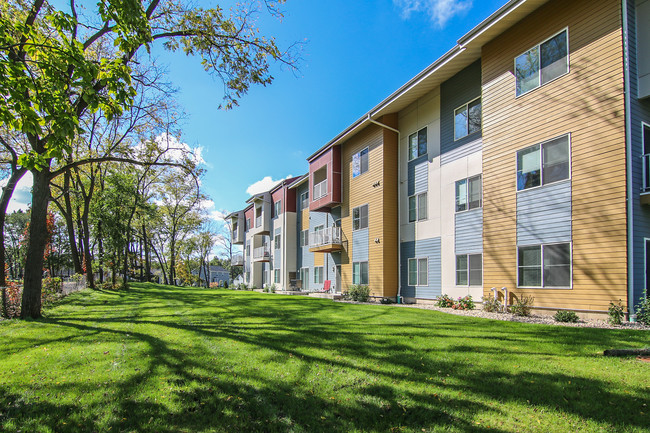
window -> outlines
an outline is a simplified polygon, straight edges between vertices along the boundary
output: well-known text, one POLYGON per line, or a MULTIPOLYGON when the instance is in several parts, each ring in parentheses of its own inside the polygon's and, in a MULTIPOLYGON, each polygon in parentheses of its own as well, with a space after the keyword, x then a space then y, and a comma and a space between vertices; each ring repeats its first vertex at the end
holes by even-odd
POLYGON ((419 221, 427 219, 427 193, 425 192, 420 194, 409 197, 409 222, 419 221))
POLYGON ((461 286, 482 286, 482 254, 464 254, 456 256, 456 285, 461 286))
POLYGON ((368 228, 368 205, 364 205, 353 209, 353 230, 358 230, 368 228))
POLYGON ((309 204, 309 191, 305 192, 300 195, 301 209, 305 209, 308 208, 309 204))
POLYGON ((303 247, 308 245, 308 238, 309 238, 308 234, 308 230, 302 230, 300 234, 300 246, 303 247))
POLYGON ((473 209, 480 208, 482 205, 482 178, 480 174, 469 178, 457 181, 455 186, 456 200, 456 212, 460 212, 473 209))
POLYGON ((277 250, 281 249, 281 234, 280 230, 277 230, 274 237, 274 249, 277 250))
POLYGON ((562 243, 558 244, 547 244, 532 246, 518 247, 518 287, 559 287, 564 288, 571 287, 571 249, 569 243, 562 243))
POLYGON ((643 189, 646 193, 650 188, 650 125, 644 123, 642 126, 643 130, 642 132, 643 144, 643 189))
POLYGON ((353 284, 358 285, 368 285, 368 262, 353 262, 353 284))
POLYGON ((274 271, 274 283, 279 284, 280 282, 280 271, 281 270, 277 269, 275 270, 274 271))
POLYGON ((321 266, 319 267, 314 267, 314 283, 317 284, 323 284, 323 267, 321 266))
POLYGON ((251 227, 251 219, 249 218, 247 218, 245 224, 245 231, 249 231, 251 227))
POLYGON ((569 178, 569 134, 546 142, 535 145, 517 152, 517 189, 522 190, 559 181, 564 180, 569 178))
POLYGON ((409 161, 426 154, 427 152, 427 130, 428 129, 424 128, 416 133, 410 135, 408 141, 408 159, 409 161))
POLYGON ((515 59, 516 96, 520 96, 545 84, 569 72, 568 49, 568 34, 566 29, 551 38, 532 48, 515 59))
POLYGON ((408 260, 408 286, 428 286, 428 258, 413 258, 408 260))
POLYGON ((481 99, 480 97, 456 109, 454 113, 454 140, 458 140, 481 130, 481 124, 482 112, 481 99))
POLYGON ((273 213, 273 218, 277 218, 281 213, 281 200, 274 202, 273 213))
POLYGON ((369 148, 366 148, 361 151, 353 155, 352 160, 352 174, 354 178, 368 171, 369 163, 369 148))

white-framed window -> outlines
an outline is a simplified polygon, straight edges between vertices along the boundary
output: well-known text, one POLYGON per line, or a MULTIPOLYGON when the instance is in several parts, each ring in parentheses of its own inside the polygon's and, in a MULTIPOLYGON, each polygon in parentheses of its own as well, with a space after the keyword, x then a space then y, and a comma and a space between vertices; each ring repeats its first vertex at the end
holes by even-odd
POLYGON ((409 197, 409 222, 413 222, 417 221, 426 220, 428 216, 427 211, 427 191, 419 194, 409 197))
POLYGON ((273 218, 277 218, 281 213, 281 200, 279 200, 273 203, 273 218))
POLYGON ((428 258, 412 258, 408 260, 408 286, 428 286, 428 258))
POLYGON ((358 230, 368 228, 368 204, 353 208, 353 230, 358 230))
POLYGON ((643 189, 646 193, 650 188, 650 125, 644 122, 642 124, 643 156, 642 154, 643 170, 643 189))
POLYGON ((249 231, 251 227, 251 220, 252 219, 248 218, 245 221, 245 231, 249 231))
POLYGON ((462 254, 456 256, 456 286, 482 286, 482 254, 462 254))
POLYGON ((554 243, 552 244, 546 244, 518 247, 518 287, 545 288, 571 288, 572 274, 571 243, 554 243))
POLYGON ((281 249, 281 233, 280 229, 277 229, 275 233, 274 240, 274 249, 277 250, 281 249))
POLYGON ((523 190, 567 179, 570 177, 570 135, 568 134, 539 144, 528 147, 517 152, 517 190, 523 190))
POLYGON ((307 191, 303 193, 300 196, 301 209, 307 209, 309 206, 309 192, 307 191))
POLYGON ((314 283, 317 284, 323 284, 324 267, 322 266, 316 266, 318 267, 314 267, 314 283))
POLYGON ((564 29, 553 36, 516 57, 514 61, 514 66, 516 82, 516 96, 518 97, 528 92, 546 84, 569 72, 569 66, 568 29, 564 29))
POLYGON ((358 285, 368 285, 368 262, 353 262, 353 284, 358 285))
POLYGON ((482 112, 481 97, 479 97, 457 108, 454 112, 454 140, 458 140, 481 130, 482 112))
POLYGON ((274 272, 274 283, 279 284, 280 282, 280 269, 275 269, 274 272))
POLYGON ((307 290, 309 287, 309 268, 301 268, 300 271, 300 278, 302 282, 302 290, 307 290))
POLYGON ((367 146, 366 148, 354 154, 352 158, 352 174, 353 178, 354 178, 368 171, 369 165, 369 149, 367 146))
POLYGON ((474 209, 482 207, 482 175, 478 175, 469 178, 456 181, 455 188, 455 208, 456 212, 460 212, 474 209))
POLYGON ((300 232, 300 245, 301 247, 308 246, 309 240, 309 232, 308 230, 304 230, 300 232))
POLYGON ((410 161, 423 155, 427 154, 427 128, 425 127, 417 132, 410 135, 408 139, 408 160, 410 161))

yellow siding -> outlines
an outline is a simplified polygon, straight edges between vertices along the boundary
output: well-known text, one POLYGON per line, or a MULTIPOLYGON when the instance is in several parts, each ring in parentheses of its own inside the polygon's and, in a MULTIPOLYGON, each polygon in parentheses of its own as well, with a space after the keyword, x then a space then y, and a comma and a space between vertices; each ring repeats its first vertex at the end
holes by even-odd
POLYGON ((605 310, 611 300, 626 299, 626 271, 625 156, 622 39, 620 16, 620 2, 615 0, 577 0, 569 2, 555 0, 549 3, 485 46, 482 53, 483 87, 484 259, 484 289, 487 296, 490 288, 505 286, 519 294, 534 296, 536 306, 605 310), (572 290, 529 289, 525 290, 516 289, 516 151, 566 133, 571 133, 572 186, 573 286, 572 290), (569 33, 570 73, 515 99, 514 58, 566 27, 569 33))

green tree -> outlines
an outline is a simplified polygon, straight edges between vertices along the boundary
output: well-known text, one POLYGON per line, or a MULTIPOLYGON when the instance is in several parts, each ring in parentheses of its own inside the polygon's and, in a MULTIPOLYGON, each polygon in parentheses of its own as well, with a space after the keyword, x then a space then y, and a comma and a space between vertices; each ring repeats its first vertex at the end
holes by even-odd
MULTIPOLYGON (((98 0, 96 10, 78 15, 75 0, 70 1, 68 11, 57 10, 45 0, 6 0, 0 4, 0 99, 0 122, 10 129, 25 134, 29 147, 25 153, 15 150, 18 155, 18 164, 33 173, 32 208, 21 317, 37 317, 41 315, 41 299, 43 256, 47 240, 46 219, 52 178, 74 167, 100 161, 93 158, 75 160, 73 153, 74 138, 80 133, 80 120, 87 111, 104 113, 109 122, 131 104, 136 93, 132 78, 134 61, 146 61, 146 53, 154 43, 162 43, 166 49, 200 57, 205 69, 224 82, 224 107, 233 107, 253 84, 269 84, 273 78, 269 72, 270 60, 274 59, 291 65, 293 61, 288 54, 279 50, 273 40, 260 36, 252 21, 253 16, 247 9, 228 17, 219 6, 208 9, 191 6, 189 2, 170 0, 98 0), (103 55, 101 45, 115 47, 109 55, 103 55), (52 163, 59 165, 53 172, 52 163)), ((267 1, 268 10, 275 11, 276 3, 267 1)))

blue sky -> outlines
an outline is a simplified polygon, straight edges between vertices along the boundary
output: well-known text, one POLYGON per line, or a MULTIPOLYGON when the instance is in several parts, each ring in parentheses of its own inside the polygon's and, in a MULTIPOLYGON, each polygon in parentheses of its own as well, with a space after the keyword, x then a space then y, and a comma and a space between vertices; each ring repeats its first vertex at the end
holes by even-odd
MULTIPOLYGON (((222 84, 207 74, 200 65, 200 59, 154 49, 158 62, 168 66, 170 80, 179 90, 177 97, 187 116, 182 127, 182 141, 194 147, 201 147, 208 170, 202 184, 213 203, 212 211, 241 209, 245 204, 250 186, 267 178, 262 184, 305 173, 308 169, 306 158, 391 93, 451 48, 460 37, 504 4, 507 0, 355 0, 331 0, 327 1, 289 0, 282 7, 284 18, 280 21, 264 13, 259 17, 258 26, 262 34, 275 37, 281 49, 296 41, 303 42, 298 72, 294 73, 277 65, 273 67, 274 82, 268 87, 255 86, 240 101, 240 106, 228 111, 217 110, 222 98, 222 84)), ((9 211, 29 202, 29 185, 22 184, 9 211)))

